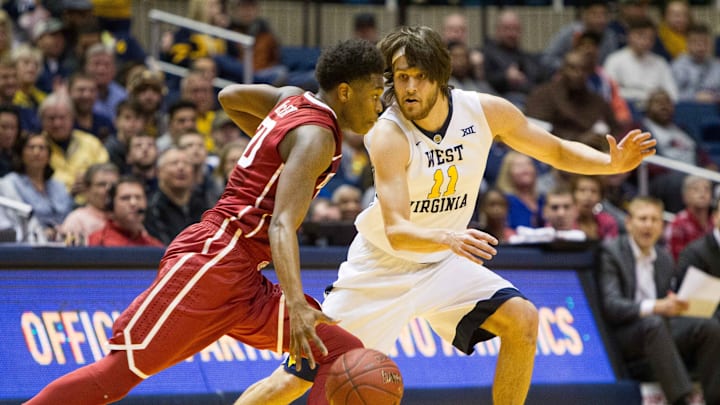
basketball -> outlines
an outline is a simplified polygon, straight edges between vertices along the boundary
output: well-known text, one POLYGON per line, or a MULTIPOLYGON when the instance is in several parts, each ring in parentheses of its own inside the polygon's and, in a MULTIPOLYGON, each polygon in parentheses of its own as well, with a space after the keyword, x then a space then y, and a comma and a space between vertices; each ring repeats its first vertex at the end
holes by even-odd
POLYGON ((404 389, 402 377, 396 363, 387 356, 376 350, 364 348, 358 348, 343 354, 331 366, 325 386, 327 399, 330 405, 393 405, 400 404, 404 389))

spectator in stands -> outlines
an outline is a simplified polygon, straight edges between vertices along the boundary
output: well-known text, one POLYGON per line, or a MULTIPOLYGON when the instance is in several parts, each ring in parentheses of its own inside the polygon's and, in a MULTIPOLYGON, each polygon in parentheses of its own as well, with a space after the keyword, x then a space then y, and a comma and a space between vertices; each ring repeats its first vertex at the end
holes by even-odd
POLYGON ((129 35, 130 31, 132 14, 132 0, 92 0, 94 13, 97 17, 102 27, 116 34, 123 33, 129 35))
POLYGON ((609 22, 608 27, 613 31, 614 31, 617 38, 617 44, 618 48, 626 47, 627 43, 627 32, 629 21, 640 19, 645 19, 650 17, 648 12, 650 0, 620 0, 618 3, 618 10, 615 18, 609 22))
POLYGON ((616 81, 605 72, 599 61, 599 46, 602 38, 597 33, 589 32, 584 32, 576 38, 573 49, 585 55, 589 78, 587 83, 590 90, 600 95, 610 106, 614 114, 615 120, 621 128, 628 129, 635 121, 627 101, 621 96, 619 87, 616 81))
POLYGON ((206 206, 213 206, 217 201, 224 188, 218 188, 212 176, 212 168, 208 165, 207 160, 208 154, 205 148, 203 135, 196 131, 190 131, 180 136, 178 140, 177 146, 186 152, 193 168, 194 186, 194 192, 206 200, 206 206))
POLYGON ((678 101, 693 101, 707 103, 717 103, 720 99, 720 61, 712 54, 711 31, 707 25, 692 25, 687 31, 687 53, 682 54, 675 58, 671 65, 673 75, 679 89, 678 101))
POLYGON ((92 0, 93 6, 93 12, 102 30, 102 34, 104 42, 114 44, 117 59, 119 66, 135 63, 144 63, 146 56, 145 51, 137 39, 131 34, 132 2, 131 0, 92 0))
POLYGON ((466 45, 469 52, 470 64, 475 75, 484 76, 483 54, 469 43, 469 37, 468 22, 466 16, 460 13, 452 13, 445 16, 443 20, 441 33, 442 37, 446 44, 453 42, 458 42, 466 45))
POLYGON ((362 12, 354 15, 353 20, 353 37, 367 40, 373 43, 377 43, 379 39, 379 34, 375 16, 373 13, 362 12))
POLYGON ((37 84, 38 88, 46 93, 50 93, 68 77, 71 72, 67 71, 63 64, 63 57, 66 47, 65 39, 62 33, 63 26, 61 22, 53 17, 45 21, 42 21, 33 27, 33 41, 36 47, 41 51, 43 56, 42 67, 42 71, 38 79, 37 84))
POLYGON ((341 220, 341 214, 340 210, 330 199, 322 198, 315 198, 311 203, 308 211, 307 222, 312 222, 316 223, 321 222, 335 222, 341 220))
MULTIPOLYGON (((251 36, 256 40, 253 49, 253 69, 255 82, 272 84, 276 85, 284 83, 288 74, 287 68, 281 64, 281 46, 279 38, 274 34, 267 20, 260 17, 259 1, 255 0, 228 0, 228 7, 230 18, 230 29, 251 36)), ((220 76, 230 78, 238 81, 242 79, 241 69, 233 68, 234 74, 226 75, 229 66, 227 63, 220 63, 220 76)), ((243 48, 238 44, 234 44, 228 48, 228 54, 234 58, 236 64, 243 60, 243 48)), ((215 60, 226 61, 221 58, 215 60)))
POLYGON ((552 38, 542 54, 542 63, 549 72, 554 72, 559 69, 563 62, 564 55, 572 48, 574 39, 583 32, 594 32, 602 36, 602 40, 599 50, 599 58, 602 64, 610 53, 617 49, 617 39, 614 31, 608 27, 609 17, 609 4, 605 1, 589 0, 581 8, 581 17, 580 21, 576 21, 560 29, 552 38))
POLYGON ((545 196, 545 202, 542 213, 545 226, 551 227, 557 231, 567 231, 579 229, 577 224, 578 214, 578 209, 571 190, 563 185, 555 188, 547 192, 545 196))
POLYGON ((65 240, 76 242, 69 244, 85 245, 89 235, 105 226, 107 219, 106 205, 108 197, 108 190, 118 181, 119 175, 117 167, 111 163, 101 163, 90 166, 85 173, 84 177, 86 192, 86 204, 71 211, 64 220, 60 228, 60 232, 65 235, 65 240))
POLYGON ((673 100, 677 100, 678 90, 669 65, 663 58, 651 51, 655 38, 655 27, 652 21, 648 19, 632 21, 629 27, 627 46, 612 53, 604 63, 604 71, 619 84, 621 96, 631 103, 634 110, 644 110, 650 92, 659 88, 663 89, 670 95, 673 100))
POLYGON ((26 2, 18 1, 10 1, 3 3, 2 8, 7 14, 10 20, 14 23, 12 27, 12 39, 14 43, 29 43, 32 39, 32 33, 33 29, 37 24, 50 18, 50 14, 41 2, 35 1, 30 3, 36 3, 33 5, 26 2))
POLYGON ((212 123, 215 117, 217 106, 214 89, 212 83, 200 72, 190 72, 181 80, 180 93, 181 99, 188 100, 194 103, 197 108, 196 130, 201 133, 204 137, 205 146, 208 151, 214 150, 214 143, 211 134, 212 123))
POLYGON ((97 98, 97 87, 93 76, 80 72, 72 75, 69 80, 69 93, 75 113, 74 128, 96 136, 102 142, 106 141, 115 131, 113 124, 111 119, 103 115, 93 111, 93 107, 97 98))
POLYGON ((666 59, 666 60, 671 61, 687 51, 687 33, 688 29, 692 23, 689 6, 687 0, 670 0, 665 3, 662 19, 658 25, 657 38, 653 51, 666 59))
POLYGON ((74 48, 78 40, 79 31, 83 28, 97 23, 95 16, 93 14, 93 5, 90 0, 62 0, 62 11, 60 16, 64 26, 64 33, 69 50, 74 48))
MULTIPOLYGON (((668 94, 662 90, 656 90, 649 95, 645 117, 642 121, 643 129, 650 131, 657 141, 656 149, 657 155, 694 165, 698 165, 710 169, 717 168, 703 148, 686 132, 674 123, 674 105, 668 94)), ((683 207, 682 197, 677 191, 681 189, 684 174, 659 168, 651 168, 651 176, 650 193, 664 201, 666 209, 672 212, 679 212, 683 207)))
POLYGON ((620 135, 620 130, 610 106, 601 96, 591 91, 587 85, 589 74, 586 55, 578 51, 571 51, 564 57, 564 62, 558 73, 557 79, 536 87, 529 95, 526 105, 526 114, 531 117, 539 119, 550 123, 555 134, 562 138, 575 141, 580 139, 583 134, 591 131, 598 134, 609 134, 620 135))
POLYGON ((127 99, 118 104, 116 111, 116 115, 113 124, 115 128, 115 134, 106 139, 104 145, 108 153, 110 161, 123 173, 127 173, 126 160, 129 140, 144 131, 145 125, 145 118, 142 108, 138 102, 127 99))
POLYGON ((466 16, 460 13, 452 13, 447 15, 443 18, 441 34, 443 39, 446 43, 451 41, 455 41, 468 44, 468 24, 466 16))
POLYGON ((647 103, 647 110, 642 121, 642 126, 651 131, 658 143, 656 148, 658 155, 696 165, 701 162, 698 161, 697 152, 698 145, 690 135, 674 123, 674 104, 671 98, 671 95, 661 89, 650 92, 647 103))
POLYGON ((364 183, 364 175, 367 170, 370 170, 370 160, 363 140, 363 136, 346 129, 343 134, 342 153, 343 157, 340 162, 340 166, 335 175, 319 192, 318 196, 331 199, 334 192, 338 187, 344 184, 348 184, 357 187, 364 191, 367 187, 364 183))
POLYGON ((18 76, 16 64, 9 56, 0 59, 0 104, 5 105, 14 105, 14 97, 18 90, 19 92, 18 76))
POLYGON ((447 44, 451 59, 451 75, 448 84, 456 88, 471 91, 476 91, 494 94, 495 92, 485 79, 484 74, 484 69, 474 69, 470 60, 470 50, 466 44, 456 41, 452 41, 447 44), (481 72, 483 76, 479 77, 476 74, 477 70, 481 72))
POLYGON ((188 156, 187 152, 176 147, 172 147, 161 154, 157 161, 159 187, 158 191, 150 198, 145 223, 148 233, 167 244, 188 225, 198 222, 202 214, 208 207, 204 198, 193 192, 194 182, 192 164, 188 156))
POLYGON ((539 57, 521 48, 522 24, 517 13, 511 10, 504 10, 499 13, 495 27, 495 35, 493 39, 487 40, 483 48, 485 77, 490 85, 498 94, 512 102, 524 111, 525 99, 533 88, 544 81, 546 77, 544 70, 540 62, 539 57))
POLYGON ((84 191, 83 177, 87 168, 94 163, 104 163, 108 161, 108 154, 101 142, 94 136, 79 130, 73 129, 74 113, 72 106, 72 102, 69 97, 62 93, 51 93, 40 106, 39 111, 43 133, 47 136, 50 142, 50 165, 54 171, 54 178, 66 186, 67 191, 72 195, 78 197, 77 202, 83 203, 81 195, 84 191))
POLYGON ((506 196, 497 188, 491 187, 484 191, 478 201, 476 209, 475 220, 470 222, 470 227, 475 228, 492 235, 501 243, 505 243, 511 236, 515 234, 515 230, 508 226, 508 202, 506 196))
MULTIPOLYGON (((181 27, 172 36, 169 49, 166 44, 164 59, 174 64, 189 68, 194 60, 198 58, 227 54, 228 43, 223 39, 200 33, 189 28, 181 27)), ((188 0, 187 7, 187 17, 196 21, 227 29, 229 25, 228 14, 224 7, 224 0, 188 0)))
POLYGON ((102 35, 103 33, 98 23, 95 19, 91 19, 90 21, 76 28, 75 34, 75 38, 73 42, 68 42, 67 51, 64 56, 63 65, 68 72, 77 72, 83 69, 85 55, 88 49, 94 45, 103 43, 102 35))
POLYGON ((669 250, 675 260, 677 260, 681 252, 687 244, 695 240, 712 231, 713 227, 713 221, 711 208, 712 200, 712 185, 710 181, 704 178, 692 175, 689 175, 684 178, 682 186, 682 199, 684 203, 684 209, 676 214, 675 218, 672 221, 666 228, 666 235, 665 239, 669 250))
POLYGON ((508 151, 503 158, 499 171, 495 186, 505 194, 509 204, 508 215, 508 226, 514 229, 520 226, 535 228, 543 225, 541 214, 544 201, 544 197, 537 193, 537 170, 531 158, 527 156, 514 151, 508 151))
MULTIPOLYGON (((682 280, 687 271, 688 267, 692 266, 715 277, 720 277, 720 204, 716 196, 713 203, 712 211, 713 229, 701 237, 688 244, 681 252, 678 259, 678 269, 681 275, 680 280, 682 280)), ((715 318, 720 319, 720 305, 715 313, 715 318)))
POLYGON ((633 182, 630 177, 635 172, 628 172, 620 174, 604 176, 605 185, 604 192, 604 197, 601 203, 604 211, 606 211, 614 217, 618 225, 620 234, 626 234, 625 224, 625 220, 627 216, 627 208, 631 200, 639 195, 638 189, 633 182))
POLYGON ((16 65, 17 71, 18 90, 16 92, 13 99, 13 104, 36 112, 40 104, 48 94, 37 88, 36 83, 39 77, 42 58, 42 54, 38 49, 25 45, 21 45, 12 50, 11 55, 13 61, 16 65))
POLYGON ((96 44, 89 48, 85 56, 84 71, 94 78, 96 82, 98 90, 98 96, 93 110, 98 114, 102 114, 111 119, 115 116, 117 104, 127 98, 127 92, 120 84, 115 81, 117 70, 115 59, 114 50, 102 44, 96 44))
POLYGON ((4 176, 13 170, 13 147, 21 134, 19 110, 15 107, 10 105, 0 105, 0 177, 4 176))
POLYGON ((163 243, 147 233, 143 224, 147 207, 147 201, 142 180, 126 176, 119 179, 117 183, 109 189, 106 207, 109 217, 104 227, 90 235, 88 246, 122 247, 127 246, 149 246, 164 247, 163 243))
MULTIPOLYGON (((19 137, 14 146, 14 171, 4 176, 0 181, 0 195, 28 204, 33 208, 33 215, 37 220, 44 235, 34 235, 29 239, 40 240, 54 240, 57 233, 57 228, 72 209, 72 200, 63 184, 53 179, 53 170, 50 164, 50 143, 46 136, 39 134, 30 134, 19 137)), ((15 211, 5 210, 5 216, 19 234, 22 227, 21 217, 15 211)), ((18 235, 21 240, 24 235, 18 235)))
POLYGON ((193 102, 186 100, 179 100, 170 106, 168 110, 168 125, 167 132, 157 138, 157 148, 160 153, 172 146, 177 144, 177 140, 181 134, 191 131, 196 130, 197 126, 197 119, 198 113, 197 106, 193 102))
MULTIPOLYGON (((18 86, 17 72, 16 65, 10 57, 0 58, 0 105, 7 106, 13 105, 14 96, 17 92, 18 86)), ((16 106, 20 119, 20 128, 22 131, 39 132, 40 128, 38 117, 35 111, 25 108, 16 106)))
POLYGON ((212 83, 218 76, 218 68, 217 64, 213 58, 209 57, 201 57, 194 60, 190 66, 190 70, 194 72, 199 72, 206 79, 212 83))
POLYGON ((213 173, 217 189, 224 190, 231 172, 237 163, 248 144, 250 139, 246 137, 225 144, 220 151, 218 164, 213 173))
POLYGON ((128 98, 136 103, 141 107, 141 112, 145 125, 144 132, 154 137, 160 136, 163 122, 163 98, 167 93, 164 76, 162 72, 148 69, 143 66, 129 73, 128 77, 127 86, 128 98))
MULTIPOLYGON (((211 153, 214 155, 219 155, 226 145, 230 143, 239 141, 246 145, 250 138, 242 132, 240 128, 235 125, 224 110, 219 110, 216 114, 212 124, 211 134, 215 148, 211 153)), ((211 166, 218 167, 217 163, 211 166)))
POLYGON ((619 228, 616 220, 611 214, 604 210, 602 205, 604 184, 602 176, 576 175, 572 177, 570 184, 572 193, 578 212, 577 223, 577 227, 586 234, 588 239, 595 240, 607 240, 615 238, 619 235, 619 228))
POLYGON ((354 222, 357 216, 362 209, 361 204, 362 190, 357 187, 348 184, 344 184, 334 190, 331 201, 340 211, 340 220, 345 221, 354 222))
POLYGON ((9 56, 14 44, 13 27, 13 21, 5 10, 0 9, 0 58, 5 56, 9 56))
POLYGON ((125 165, 126 169, 124 174, 128 174, 145 181, 146 196, 153 196, 158 189, 157 166, 158 150, 154 138, 142 132, 141 132, 129 138, 127 155, 125 165))
POLYGON ((693 361, 699 376, 706 403, 711 404, 720 403, 720 374, 717 367, 717 360, 720 356, 720 323, 715 319, 706 319, 681 316, 688 307, 687 301, 679 299, 674 291, 677 286, 673 260, 669 253, 656 245, 663 231, 663 206, 661 201, 646 197, 638 197, 631 202, 628 208, 629 213, 626 223, 628 234, 607 243, 602 250, 599 277, 603 313, 619 346, 623 358, 627 361, 644 359, 660 385, 669 403, 686 404, 694 388, 684 359, 693 361))

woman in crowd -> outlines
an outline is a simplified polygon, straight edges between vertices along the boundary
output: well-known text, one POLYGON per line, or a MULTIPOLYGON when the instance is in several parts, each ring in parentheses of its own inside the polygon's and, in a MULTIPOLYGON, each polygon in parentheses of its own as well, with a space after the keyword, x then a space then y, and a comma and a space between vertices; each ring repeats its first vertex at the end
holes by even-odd
POLYGON ((476 228, 492 235, 501 243, 507 242, 511 236, 516 233, 513 229, 508 226, 508 202, 506 197, 498 188, 488 188, 481 196, 478 202, 475 216, 476 220, 471 222, 470 226, 476 228))
POLYGON ((595 240, 604 240, 617 237, 619 233, 618 225, 614 217, 607 212, 603 211, 601 202, 603 198, 603 189, 604 187, 602 177, 596 176, 577 175, 572 177, 570 184, 573 195, 578 211, 578 217, 577 222, 579 229, 585 233, 588 239, 595 240))
MULTIPOLYGON (((50 147, 48 139, 42 134, 30 134, 17 139, 14 150, 14 158, 15 170, 0 179, 0 195, 32 206, 32 214, 37 224, 28 229, 28 235, 22 235, 18 232, 18 241, 24 239, 37 241, 54 240, 57 232, 56 227, 62 223, 67 214, 71 211, 73 203, 71 198, 63 184, 51 178, 53 171, 49 164, 50 156, 50 147)), ((4 217, 5 221, 17 231, 23 229, 23 219, 18 212, 6 208, 0 215, 4 217)))
POLYGON ((506 195, 509 204, 508 215, 508 226, 514 229, 520 226, 536 228, 542 226, 542 207, 544 200, 537 190, 537 170, 532 159, 525 155, 514 151, 509 151, 503 158, 495 185, 506 195))

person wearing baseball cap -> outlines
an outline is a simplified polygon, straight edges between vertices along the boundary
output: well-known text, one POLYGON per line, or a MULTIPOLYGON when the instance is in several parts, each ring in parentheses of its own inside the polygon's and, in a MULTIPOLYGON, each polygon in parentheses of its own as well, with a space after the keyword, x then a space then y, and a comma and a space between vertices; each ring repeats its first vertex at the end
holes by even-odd
POLYGON ((59 80, 63 80, 69 76, 69 73, 63 62, 63 57, 66 47, 66 40, 63 32, 65 27, 62 22, 55 18, 50 18, 40 22, 33 28, 32 35, 32 40, 35 46, 41 50, 43 56, 42 67, 42 71, 37 81, 37 87, 41 90, 47 93, 52 92, 54 83, 59 80))

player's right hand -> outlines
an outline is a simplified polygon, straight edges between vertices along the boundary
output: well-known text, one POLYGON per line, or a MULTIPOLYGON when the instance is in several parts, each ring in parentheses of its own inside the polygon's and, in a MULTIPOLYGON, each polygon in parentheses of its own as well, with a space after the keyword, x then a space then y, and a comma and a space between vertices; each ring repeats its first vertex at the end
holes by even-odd
POLYGON ((479 264, 483 264, 485 260, 491 260, 498 251, 493 247, 498 244, 498 240, 490 234, 471 228, 460 232, 454 232, 451 237, 450 247, 453 252, 474 262, 479 264))
POLYGON ((322 312, 305 303, 305 305, 301 305, 294 308, 288 307, 290 322, 290 349, 289 354, 295 361, 296 372, 301 370, 301 357, 306 357, 311 368, 314 369, 316 364, 311 345, 314 345, 320 353, 324 356, 328 354, 328 350, 316 332, 316 326, 321 323, 336 324, 337 322, 322 312))

